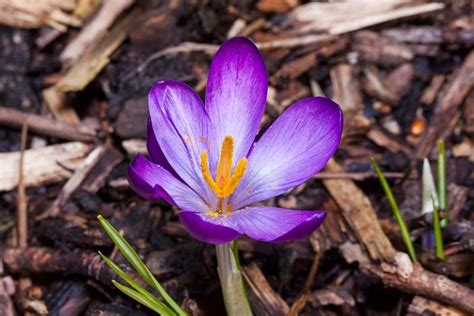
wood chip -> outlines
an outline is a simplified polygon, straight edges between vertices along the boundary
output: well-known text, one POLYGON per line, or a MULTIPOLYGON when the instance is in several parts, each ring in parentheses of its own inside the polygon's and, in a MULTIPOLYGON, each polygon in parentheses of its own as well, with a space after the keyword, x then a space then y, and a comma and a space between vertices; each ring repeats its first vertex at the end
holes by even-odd
POLYGON ((118 16, 134 2, 134 0, 104 0, 97 14, 84 26, 79 34, 71 41, 68 44, 61 53, 59 57, 63 63, 71 64, 80 57, 87 47, 105 32, 114 22, 118 16))
POLYGON ((283 316, 287 314, 289 310, 289 307, 285 301, 281 298, 279 294, 274 291, 259 268, 254 262, 249 265, 243 267, 243 275, 249 288, 249 299, 256 315, 279 316, 283 316))
POLYGON ((67 30, 67 26, 80 26, 81 20, 72 14, 69 13, 75 8, 75 1, 73 0, 58 1, 44 0, 37 0, 33 1, 29 0, 17 0, 13 1, 5 0, 0 0, 0 23, 14 27, 25 28, 39 28, 47 25, 63 32, 67 30))
POLYGON ((421 103, 425 105, 432 105, 436 98, 436 97, 439 93, 439 91, 444 83, 447 76, 439 74, 434 76, 431 81, 427 88, 424 91, 422 96, 420 100, 421 103))
MULTIPOLYGON (((70 177, 72 173, 66 169, 76 169, 83 161, 85 157, 91 149, 90 145, 79 142, 71 142, 62 144, 54 145, 42 148, 26 150, 24 158, 24 179, 25 187, 38 186, 50 183, 61 181, 70 177)), ((2 171, 0 174, 0 191, 5 191, 14 189, 18 184, 18 163, 20 156, 20 152, 13 152, 11 153, 0 153, 0 165, 2 165, 2 171)))
POLYGON ((384 2, 384 1, 375 2, 375 1, 366 0, 357 2, 357 10, 354 10, 354 3, 350 1, 344 2, 313 2, 299 6, 289 13, 288 18, 287 25, 293 25, 301 33, 319 32, 323 31, 333 35, 341 34, 357 30, 389 21, 405 18, 438 11, 444 8, 444 3, 412 4, 402 0, 384 2))
POLYGON ((57 90, 62 92, 77 91, 83 90, 110 61, 110 56, 125 39, 128 33, 134 26, 137 18, 140 14, 140 10, 136 9, 120 21, 108 32, 99 37, 81 56, 55 86, 57 90))
POLYGON ((50 87, 50 88, 43 90, 42 95, 47 106, 50 111, 57 120, 69 123, 78 124, 80 121, 79 117, 73 107, 68 103, 66 95, 60 91, 54 86, 50 87))
MULTIPOLYGON (((390 242, 384 233, 377 218, 376 213, 367 197, 363 192, 352 180, 342 179, 325 179, 323 183, 331 195, 342 210, 342 214, 351 228, 354 232, 360 244, 364 246, 373 260, 385 260, 389 262, 393 261, 396 253, 390 242)), ((339 172, 344 172, 343 168, 332 159, 326 166, 326 171, 339 172)))
POLYGON ((421 315, 419 316, 430 314, 442 316, 468 316, 469 314, 458 309, 448 306, 446 306, 435 301, 427 299, 421 296, 415 296, 412 301, 408 308, 408 312, 411 315, 421 315))
POLYGON ((377 127, 373 127, 367 135, 368 138, 378 145, 384 148, 393 153, 402 152, 408 156, 412 156, 413 152, 411 148, 400 140, 399 140, 394 136, 390 136, 377 127))

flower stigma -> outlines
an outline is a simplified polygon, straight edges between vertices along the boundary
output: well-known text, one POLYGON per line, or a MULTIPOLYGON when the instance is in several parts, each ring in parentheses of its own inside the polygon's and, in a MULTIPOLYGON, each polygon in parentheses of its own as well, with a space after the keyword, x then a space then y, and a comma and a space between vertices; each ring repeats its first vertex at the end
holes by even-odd
POLYGON ((232 175, 233 156, 234 146, 234 140, 232 136, 226 135, 223 140, 215 180, 210 171, 207 151, 203 151, 201 154, 201 170, 204 178, 209 187, 219 199, 217 210, 208 212, 207 214, 212 217, 217 217, 222 214, 227 215, 231 212, 231 208, 229 204, 227 204, 227 197, 233 194, 243 176, 244 176, 247 165, 247 158, 241 158, 238 162, 232 175))

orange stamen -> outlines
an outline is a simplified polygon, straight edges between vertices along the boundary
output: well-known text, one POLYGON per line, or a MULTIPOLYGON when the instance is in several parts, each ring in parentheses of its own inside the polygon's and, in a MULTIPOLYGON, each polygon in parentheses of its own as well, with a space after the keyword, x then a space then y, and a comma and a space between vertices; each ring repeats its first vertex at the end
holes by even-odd
MULTIPOLYGON (((243 176, 244 176, 247 165, 247 158, 243 158, 238 161, 233 174, 232 173, 234 142, 233 136, 227 135, 224 138, 221 149, 220 157, 217 168, 216 179, 213 178, 209 168, 208 154, 207 151, 203 151, 201 155, 201 170, 204 178, 212 191, 221 199, 223 199, 233 194, 243 176)), ((230 212, 230 208, 226 207, 226 213, 230 212)), ((223 212, 221 208, 219 212, 223 212)))

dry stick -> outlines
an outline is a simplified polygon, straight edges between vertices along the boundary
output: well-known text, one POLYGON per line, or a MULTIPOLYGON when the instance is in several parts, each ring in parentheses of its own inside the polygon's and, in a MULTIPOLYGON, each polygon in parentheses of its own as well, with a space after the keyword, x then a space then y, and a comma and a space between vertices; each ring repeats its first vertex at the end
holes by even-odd
POLYGON ((470 313, 474 313, 474 291, 455 282, 444 276, 424 270, 422 266, 417 263, 413 263, 413 271, 409 274, 407 278, 403 278, 395 273, 385 272, 377 266, 370 264, 366 265, 362 265, 362 271, 381 280, 387 286, 399 289, 399 290, 433 299, 461 309, 470 313))
MULTIPOLYGON (((28 217, 27 210, 28 204, 23 177, 24 171, 24 155, 27 141, 28 129, 28 125, 26 121, 22 124, 19 166, 19 180, 17 190, 17 246, 20 248, 28 248, 28 217)), ((32 282, 27 278, 19 278, 18 295, 22 308, 26 307, 27 301, 27 297, 26 292, 32 282)))
POLYGON ((27 226, 27 197, 25 192, 25 188, 23 176, 24 172, 24 156, 26 145, 28 129, 28 124, 25 122, 22 127, 21 136, 21 144, 19 164, 19 180, 17 190, 17 243, 18 247, 23 248, 27 248, 27 239, 28 235, 27 226))
MULTIPOLYGON (((316 249, 312 264, 308 275, 302 292, 292 305, 289 312, 288 311, 288 316, 298 316, 305 306, 307 301, 310 296, 311 292, 311 288, 314 282, 319 265, 321 255, 321 251, 316 249)), ((315 243, 318 245, 319 249, 319 243, 315 243)))
MULTIPOLYGON (((350 179, 356 181, 361 181, 373 178, 378 178, 375 172, 368 171, 366 172, 321 172, 317 174, 312 177, 314 179, 350 179)), ((405 177, 405 173, 401 172, 386 172, 384 174, 386 178, 401 178, 405 177)))
POLYGON ((41 115, 31 114, 16 110, 4 107, 0 107, 0 124, 15 128, 23 126, 23 122, 27 122, 29 130, 37 133, 69 140, 74 140, 86 142, 92 142, 97 140, 97 138, 95 130, 84 125, 68 123, 49 118, 41 115))

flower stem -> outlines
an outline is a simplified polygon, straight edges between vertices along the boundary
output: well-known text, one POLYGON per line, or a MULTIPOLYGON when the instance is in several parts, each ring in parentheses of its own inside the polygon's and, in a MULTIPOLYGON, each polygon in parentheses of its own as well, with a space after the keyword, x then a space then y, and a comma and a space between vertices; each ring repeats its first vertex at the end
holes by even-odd
POLYGON ((229 243, 216 245, 216 250, 218 265, 218 272, 221 284, 226 309, 228 316, 248 316, 252 315, 251 309, 249 303, 240 270, 240 266, 236 251, 233 251, 233 243, 229 243))

